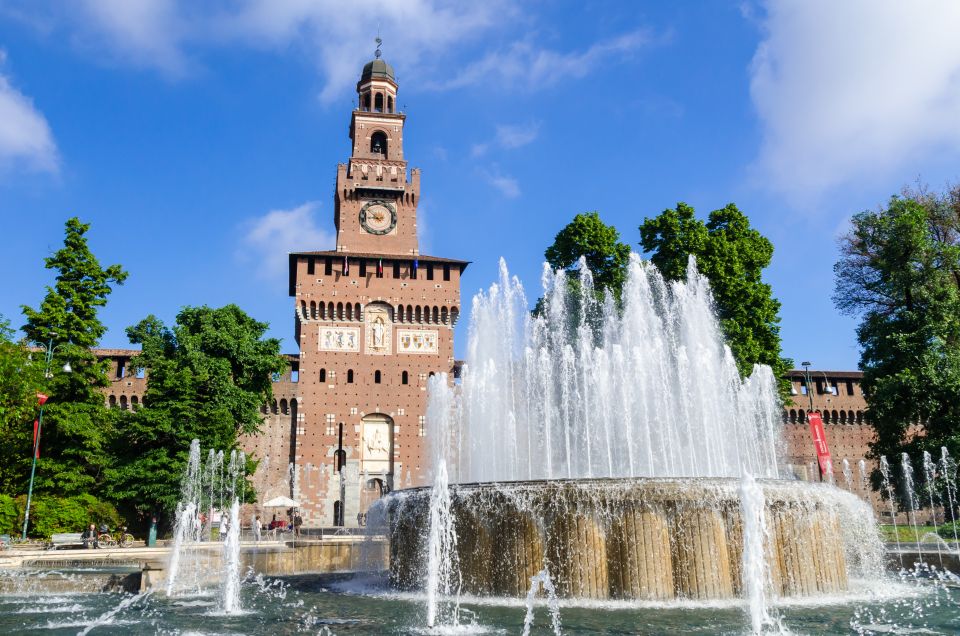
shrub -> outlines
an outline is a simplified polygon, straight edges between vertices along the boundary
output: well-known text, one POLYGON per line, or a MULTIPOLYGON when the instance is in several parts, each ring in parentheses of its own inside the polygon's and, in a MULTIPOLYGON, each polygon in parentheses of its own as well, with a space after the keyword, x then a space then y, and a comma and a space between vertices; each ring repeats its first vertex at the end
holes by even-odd
MULTIPOLYGON (((101 501, 88 493, 72 497, 37 496, 31 502, 29 536, 37 538, 49 538, 53 533, 68 532, 80 532, 91 523, 98 525, 105 522, 112 530, 122 524, 122 519, 112 504, 101 501)), ((0 495, 0 528, 6 529, 8 525, 13 525, 12 534, 18 534, 21 530, 26 502, 26 497, 9 498, 13 509, 12 524, 7 521, 5 499, 0 495)))
POLYGON ((0 494, 0 534, 5 534, 14 535, 19 534, 21 527, 18 526, 18 520, 20 520, 20 516, 18 507, 14 498, 8 495, 0 494))

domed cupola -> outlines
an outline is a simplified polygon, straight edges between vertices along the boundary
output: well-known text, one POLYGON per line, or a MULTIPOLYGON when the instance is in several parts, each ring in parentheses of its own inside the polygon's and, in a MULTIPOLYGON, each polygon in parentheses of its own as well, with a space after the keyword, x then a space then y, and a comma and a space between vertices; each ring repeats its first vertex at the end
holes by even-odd
POLYGON ((393 67, 381 58, 380 46, 382 41, 378 36, 376 40, 377 46, 375 53, 375 59, 364 65, 357 87, 359 102, 358 106, 360 111, 376 113, 396 114, 396 96, 398 87, 393 67))
POLYGON ((361 76, 360 82, 364 82, 373 79, 386 79, 396 83, 395 73, 393 67, 384 60, 379 57, 379 49, 377 49, 377 58, 364 65, 361 76))

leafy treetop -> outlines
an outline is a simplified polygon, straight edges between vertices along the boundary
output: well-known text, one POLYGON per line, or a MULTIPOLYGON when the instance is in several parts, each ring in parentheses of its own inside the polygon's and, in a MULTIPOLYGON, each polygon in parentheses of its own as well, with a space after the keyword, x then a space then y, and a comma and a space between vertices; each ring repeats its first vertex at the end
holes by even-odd
POLYGON ((878 434, 872 448, 875 456, 926 450, 936 454, 943 445, 954 455, 960 454, 960 310, 960 187, 943 194, 931 194, 924 191, 905 191, 904 196, 893 196, 885 208, 861 212, 853 217, 850 231, 841 239, 841 257, 835 266, 836 282, 834 302, 842 312, 860 317, 857 335, 861 350, 860 366, 864 373, 863 388, 868 401, 867 418, 878 434), (912 425, 923 423, 924 435, 915 437, 912 425))
POLYGON ((733 204, 711 212, 706 223, 696 218, 692 207, 682 202, 653 218, 647 218, 640 227, 641 245, 651 256, 651 260, 667 280, 680 280, 686 278, 689 256, 695 256, 699 271, 709 279, 722 329, 742 375, 749 375, 756 363, 771 366, 774 376, 781 379, 781 394, 785 395, 789 388, 784 376, 793 361, 781 358, 779 302, 773 295, 771 287, 762 281, 762 271, 771 263, 773 244, 751 226, 747 217, 733 204))
POLYGON ((86 235, 91 226, 71 217, 66 223, 63 247, 45 260, 45 267, 57 271, 54 286, 49 286, 39 309, 23 306, 26 323, 22 328, 29 340, 47 346, 51 340, 54 347, 53 370, 43 389, 51 398, 45 408, 41 446, 41 457, 38 463, 36 489, 64 496, 78 495, 94 490, 102 482, 103 470, 108 463, 104 443, 113 425, 113 414, 106 409, 100 389, 108 385, 107 375, 108 361, 99 361, 92 351, 107 330, 98 317, 98 310, 104 306, 115 285, 121 285, 128 275, 118 264, 103 268, 88 246, 86 235), (67 361, 73 369, 69 374, 59 371, 67 361))
POLYGON ((618 300, 626 277, 627 266, 629 261, 630 247, 619 240, 619 234, 615 227, 604 224, 596 211, 579 214, 557 234, 553 244, 546 249, 545 254, 548 263, 555 269, 573 270, 580 257, 583 256, 592 273, 595 287, 598 292, 609 290, 618 300))
POLYGON ((114 451, 120 459, 111 473, 112 498, 129 503, 141 515, 174 508, 178 497, 180 474, 185 464, 191 439, 199 439, 203 449, 238 450, 238 435, 257 433, 262 420, 259 407, 272 398, 271 377, 285 369, 286 363, 279 353, 279 340, 263 337, 269 325, 253 319, 234 304, 220 308, 186 307, 177 316, 175 325, 170 329, 152 315, 126 330, 131 342, 142 345, 142 352, 129 364, 148 370, 148 383, 142 406, 136 413, 126 413, 124 424, 114 441, 114 451))

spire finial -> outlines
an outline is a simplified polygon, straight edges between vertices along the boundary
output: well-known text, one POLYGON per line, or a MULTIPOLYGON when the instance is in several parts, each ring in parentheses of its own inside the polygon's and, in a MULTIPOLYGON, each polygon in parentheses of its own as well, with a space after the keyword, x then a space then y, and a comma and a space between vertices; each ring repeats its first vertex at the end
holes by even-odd
POLYGON ((381 43, 382 45, 382 40, 380 36, 380 27, 378 23, 378 31, 377 36, 375 40, 377 46, 375 52, 375 58, 379 59, 382 54, 380 49, 381 43))

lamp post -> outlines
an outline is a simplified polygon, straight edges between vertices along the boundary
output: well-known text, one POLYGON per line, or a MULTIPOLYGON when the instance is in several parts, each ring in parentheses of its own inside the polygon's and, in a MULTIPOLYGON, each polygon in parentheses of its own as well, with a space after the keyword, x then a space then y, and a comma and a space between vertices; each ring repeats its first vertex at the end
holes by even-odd
MULTIPOLYGON (((26 541, 29 521, 29 516, 32 497, 32 491, 34 482, 43 417, 44 407, 47 399, 45 395, 40 400, 40 410, 37 423, 37 427, 33 447, 33 454, 31 472, 28 490, 28 495, 22 532, 22 540, 26 541)), ((50 370, 53 354, 57 347, 53 346, 53 340, 58 334, 55 332, 51 332, 48 344, 44 347, 45 355, 45 362, 44 379, 52 378, 52 374, 50 370)), ((68 361, 63 368, 64 373, 70 373, 72 370, 68 361)))
POLYGON ((809 400, 809 408, 808 412, 812 413, 814 409, 813 406, 813 399, 811 387, 810 369, 811 363, 807 361, 801 363, 804 368, 805 382, 807 391, 807 395, 809 400))
MULTIPOLYGON (((810 370, 811 362, 805 361, 801 363, 804 368, 805 382, 809 404, 808 414, 807 418, 809 422, 809 414, 814 412, 813 394, 811 385, 810 370)), ((819 469, 817 471, 820 481, 823 482, 823 471, 819 469)))

